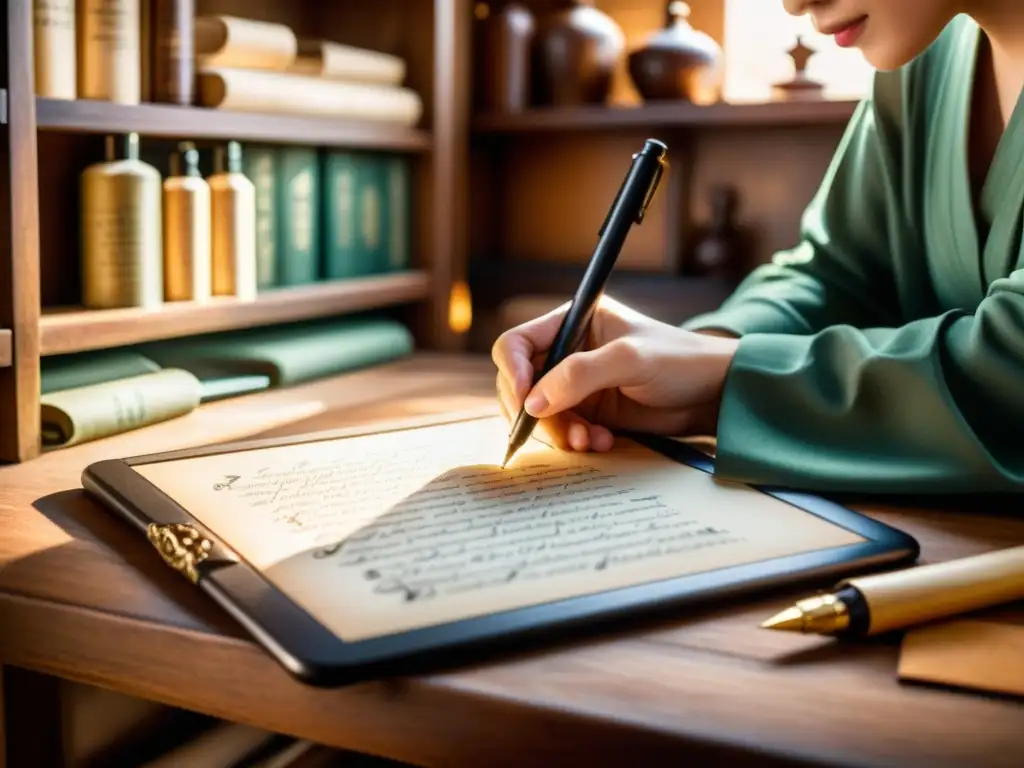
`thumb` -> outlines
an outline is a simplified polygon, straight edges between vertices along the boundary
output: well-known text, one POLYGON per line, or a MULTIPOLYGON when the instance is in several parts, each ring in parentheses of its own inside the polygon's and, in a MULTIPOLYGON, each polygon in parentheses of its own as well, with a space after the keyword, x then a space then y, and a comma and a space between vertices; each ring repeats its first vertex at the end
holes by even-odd
POLYGON ((632 340, 618 339, 597 349, 571 354, 544 375, 532 390, 523 405, 530 415, 539 418, 547 417, 574 407, 591 395, 602 390, 625 386, 635 386, 644 382, 639 352, 632 340))

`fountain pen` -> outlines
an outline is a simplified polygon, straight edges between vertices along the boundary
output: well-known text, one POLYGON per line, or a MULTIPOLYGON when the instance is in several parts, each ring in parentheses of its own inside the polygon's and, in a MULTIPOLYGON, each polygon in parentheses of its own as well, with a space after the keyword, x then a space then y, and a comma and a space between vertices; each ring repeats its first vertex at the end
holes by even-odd
MULTIPOLYGON (((593 314, 632 225, 642 223, 645 214, 654 197, 667 165, 667 146, 656 139, 647 139, 642 149, 632 156, 632 163, 598 233, 598 242, 575 294, 541 368, 534 378, 534 385, 549 371, 578 348, 587 335, 593 314)), ((511 429, 507 451, 502 467, 506 466, 532 435, 538 419, 525 412, 525 405, 521 409, 511 429)))

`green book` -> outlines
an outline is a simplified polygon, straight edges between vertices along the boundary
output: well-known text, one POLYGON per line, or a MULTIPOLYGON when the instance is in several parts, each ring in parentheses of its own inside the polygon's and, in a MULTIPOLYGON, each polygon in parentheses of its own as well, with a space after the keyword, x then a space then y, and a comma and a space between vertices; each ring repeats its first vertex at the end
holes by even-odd
POLYGON ((357 181, 358 194, 357 209, 358 222, 357 233, 357 248, 363 264, 362 274, 378 274, 384 271, 386 256, 385 234, 386 230, 386 199, 385 178, 380 154, 364 153, 359 157, 357 181))
POLYGON ((320 229, 320 164, 316 148, 295 146, 279 148, 277 158, 277 283, 281 286, 302 285, 318 281, 320 277, 321 234, 320 229))
POLYGON ((166 367, 178 367, 211 378, 216 371, 223 375, 269 375, 271 387, 287 386, 388 362, 411 354, 414 349, 414 339, 406 327, 392 319, 364 316, 334 318, 157 342, 144 346, 145 354, 166 367))
POLYGON ((395 155, 383 157, 384 184, 386 190, 384 212, 384 263, 381 271, 390 272, 409 270, 411 263, 411 250, 410 243, 412 234, 410 166, 408 157, 395 155))
POLYGON ((363 255, 358 246, 356 233, 357 227, 357 194, 362 157, 360 153, 341 151, 332 151, 323 153, 322 173, 323 245, 323 277, 329 281, 360 276, 369 272, 363 255))
POLYGON ((43 395, 60 391, 101 384, 160 371, 160 366, 152 360, 137 352, 129 349, 112 349, 86 352, 42 358, 40 362, 41 391, 43 395))
POLYGON ((243 148, 243 173, 254 183, 256 195, 256 255, 257 289, 273 288, 278 284, 277 271, 277 251, 276 178, 277 174, 276 161, 276 150, 270 147, 249 145, 243 148))

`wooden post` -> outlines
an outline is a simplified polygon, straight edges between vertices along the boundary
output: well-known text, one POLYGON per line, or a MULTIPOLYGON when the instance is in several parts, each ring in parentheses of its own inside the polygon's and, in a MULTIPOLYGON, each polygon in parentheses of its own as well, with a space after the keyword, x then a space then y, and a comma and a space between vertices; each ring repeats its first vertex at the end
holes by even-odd
POLYGON ((426 335, 432 347, 447 350, 462 350, 468 340, 451 332, 448 326, 449 299, 452 286, 456 281, 467 280, 468 220, 468 179, 471 43, 473 10, 471 0, 434 0, 433 132, 434 148, 430 162, 432 172, 427 174, 430 211, 429 265, 432 287, 425 325, 426 335))
POLYGON ((11 330, 11 366, 0 368, 0 462, 18 462, 34 458, 40 451, 39 374, 39 325, 40 303, 39 248, 39 204, 37 180, 37 149, 34 89, 32 3, 21 0, 4 0, 0 22, 0 40, 4 44, 0 57, 0 86, 7 91, 6 124, 0 126, 0 328, 11 330))

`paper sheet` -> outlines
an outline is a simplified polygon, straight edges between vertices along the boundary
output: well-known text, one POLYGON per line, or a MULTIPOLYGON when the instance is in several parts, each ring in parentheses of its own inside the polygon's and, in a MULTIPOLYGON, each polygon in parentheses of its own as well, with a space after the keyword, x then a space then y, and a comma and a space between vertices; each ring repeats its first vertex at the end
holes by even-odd
POLYGON ((899 675, 901 680, 919 682, 1005 694, 1024 698, 1024 604, 1016 604, 913 628, 906 633, 901 645, 899 675))
POLYGON ((562 599, 777 557, 859 543, 862 537, 774 498, 742 486, 722 483, 631 441, 622 441, 608 454, 563 453, 532 440, 504 470, 499 465, 507 443, 508 426, 501 418, 488 418, 401 431, 136 466, 136 470, 168 494, 340 638, 351 641, 562 599))

